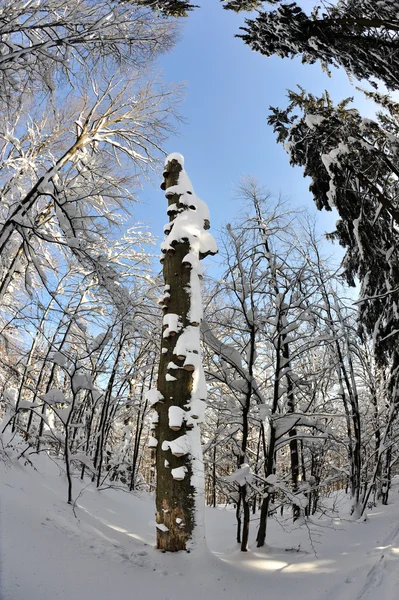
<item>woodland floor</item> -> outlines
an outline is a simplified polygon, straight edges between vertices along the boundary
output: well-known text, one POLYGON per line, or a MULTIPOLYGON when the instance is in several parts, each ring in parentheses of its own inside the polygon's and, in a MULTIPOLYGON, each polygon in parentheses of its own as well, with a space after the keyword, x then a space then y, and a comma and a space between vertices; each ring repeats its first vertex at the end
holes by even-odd
MULTIPOLYGON (((306 526, 293 528, 288 519, 279 523, 274 519, 270 521, 267 548, 257 551, 253 540, 249 553, 240 553, 234 544, 235 528, 234 511, 223 507, 206 510, 207 539, 209 550, 199 554, 163 554, 154 549, 154 512, 152 495, 142 493, 134 494, 112 489, 98 490, 89 485, 74 481, 75 513, 65 500, 67 483, 58 466, 45 455, 35 459, 35 468, 12 461, 0 462, 1 600, 108 600, 112 599, 181 600, 213 599, 246 600, 276 598, 280 600, 351 600, 397 600, 399 591, 399 487, 394 485, 389 506, 373 508, 365 522, 354 522, 336 515, 325 516, 306 526)), ((347 505, 343 494, 335 496, 335 507, 344 515, 347 505)), ((252 541, 255 537, 257 521, 252 522, 252 541)))

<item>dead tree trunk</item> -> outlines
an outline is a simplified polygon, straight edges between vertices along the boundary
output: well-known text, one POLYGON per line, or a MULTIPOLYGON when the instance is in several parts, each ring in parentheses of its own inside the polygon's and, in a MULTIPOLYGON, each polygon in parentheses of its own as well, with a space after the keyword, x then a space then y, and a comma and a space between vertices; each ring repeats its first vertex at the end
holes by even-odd
POLYGON ((196 504, 199 495, 204 493, 203 482, 203 467, 198 424, 201 420, 205 405, 206 389, 200 354, 199 325, 202 317, 199 278, 201 271, 199 260, 210 254, 215 254, 217 250, 214 240, 205 230, 209 228, 209 218, 206 205, 196 197, 183 166, 183 156, 173 153, 166 161, 162 188, 167 192, 169 221, 165 228, 166 238, 162 245, 165 291, 162 302, 164 312, 162 342, 157 386, 157 390, 150 390, 147 397, 157 412, 155 438, 151 438, 150 445, 156 448, 156 468, 157 474, 156 501, 157 547, 162 550, 173 551, 186 550, 193 537, 198 518, 196 504))

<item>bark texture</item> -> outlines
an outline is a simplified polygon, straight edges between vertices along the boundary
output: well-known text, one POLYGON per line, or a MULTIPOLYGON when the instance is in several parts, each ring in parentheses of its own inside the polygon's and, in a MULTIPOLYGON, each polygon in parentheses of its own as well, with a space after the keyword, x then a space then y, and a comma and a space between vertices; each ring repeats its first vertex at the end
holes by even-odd
POLYGON ((168 200, 169 224, 165 226, 166 239, 163 245, 163 271, 166 291, 161 302, 164 311, 162 345, 156 393, 157 401, 153 407, 157 413, 155 422, 157 483, 156 496, 157 548, 169 551, 188 550, 188 542, 192 539, 197 517, 196 508, 198 494, 202 489, 202 459, 198 428, 205 405, 206 394, 200 352, 199 328, 201 317, 201 302, 199 284, 200 269, 199 260, 208 254, 214 254, 216 250, 213 238, 203 230, 210 228, 206 205, 196 197, 183 167, 183 156, 172 155, 167 159, 162 187, 168 200))

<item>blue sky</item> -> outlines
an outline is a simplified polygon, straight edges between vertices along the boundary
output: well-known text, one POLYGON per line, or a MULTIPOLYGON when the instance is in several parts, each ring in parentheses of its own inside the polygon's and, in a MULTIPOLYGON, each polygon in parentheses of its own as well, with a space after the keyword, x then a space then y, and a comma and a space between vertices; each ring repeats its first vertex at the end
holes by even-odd
MULTIPOLYGON (((286 106, 286 90, 299 84, 317 95, 327 88, 335 101, 355 94, 357 107, 370 114, 371 108, 350 83, 345 72, 334 70, 332 79, 323 73, 320 65, 302 65, 300 61, 265 57, 253 52, 241 40, 234 37, 245 16, 223 10, 221 3, 216 0, 202 0, 201 6, 180 22, 180 38, 174 49, 158 61, 166 82, 185 82, 186 95, 181 107, 181 113, 187 124, 181 124, 179 135, 171 138, 165 146, 166 152, 179 152, 185 156, 185 166, 197 194, 210 207, 212 232, 216 237, 223 224, 234 219, 241 206, 239 199, 235 197, 234 186, 242 176, 252 175, 274 195, 283 194, 296 208, 305 206, 315 213, 314 204, 301 170, 290 167, 287 154, 281 146, 276 144, 274 134, 266 122, 269 106, 286 106)), ((135 210, 135 216, 149 224, 153 234, 161 237, 166 217, 166 201, 157 183, 155 187, 146 186, 140 195, 143 204, 135 210)), ((319 232, 333 230, 336 217, 326 212, 318 213, 319 232)), ((335 251, 333 246, 327 250, 335 251)))

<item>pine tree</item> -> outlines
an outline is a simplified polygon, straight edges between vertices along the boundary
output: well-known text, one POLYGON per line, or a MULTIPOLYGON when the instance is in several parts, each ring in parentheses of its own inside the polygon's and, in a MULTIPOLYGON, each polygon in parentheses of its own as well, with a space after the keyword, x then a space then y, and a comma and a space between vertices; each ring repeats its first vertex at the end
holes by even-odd
POLYGON ((164 312, 161 357, 159 367, 157 387, 148 393, 148 398, 155 410, 155 436, 150 439, 150 446, 156 449, 157 490, 156 497, 157 547, 169 551, 186 550, 194 537, 195 529, 200 530, 200 503, 204 502, 203 466, 199 426, 204 412, 206 396, 206 387, 200 352, 200 324, 202 317, 200 278, 202 270, 199 261, 206 256, 217 252, 216 244, 212 236, 205 230, 209 228, 209 214, 206 204, 196 196, 185 170, 183 156, 173 153, 166 160, 162 189, 166 190, 170 221, 165 227, 166 238, 162 245, 165 291, 161 301, 164 312))
MULTIPOLYGON (((349 99, 334 106, 327 93, 319 99, 303 91, 299 93, 289 92, 290 104, 286 110, 273 109, 269 121, 289 154, 291 165, 304 167, 304 175, 311 178, 310 188, 318 209, 336 207, 340 217, 334 233, 329 235, 347 249, 343 262, 343 273, 349 285, 355 285, 356 278, 360 279, 359 322, 361 334, 370 333, 373 339, 374 349, 378 364, 386 367, 388 382, 387 396, 390 409, 384 436, 389 442, 379 454, 375 474, 384 462, 384 471, 389 491, 391 459, 387 450, 398 407, 398 378, 399 356, 398 348, 399 310, 399 208, 398 204, 399 106, 388 97, 376 93, 368 94, 386 110, 379 113, 376 120, 363 119, 358 111, 349 107, 349 99), (385 452, 383 462, 380 456, 385 452)), ((370 488, 363 502, 363 512, 370 493, 370 488)))
MULTIPOLYGON (((240 37, 254 50, 268 56, 293 57, 302 55, 302 62, 310 64, 320 61, 324 67, 332 66, 343 67, 347 72, 359 79, 380 80, 384 82, 388 89, 397 89, 399 85, 399 22, 397 12, 397 4, 388 0, 377 3, 373 0, 340 0, 335 4, 323 3, 323 8, 316 6, 309 15, 295 2, 287 3, 276 0, 266 0, 266 4, 279 4, 278 9, 271 11, 258 11, 258 16, 247 20, 240 37)), ((245 0, 235 0, 227 3, 225 7, 234 10, 247 10, 261 3, 245 0)))
POLYGON ((290 105, 284 110, 273 108, 269 121, 290 156, 291 165, 304 167, 304 175, 311 178, 310 190, 313 195, 317 208, 330 210, 335 206, 340 216, 335 232, 330 237, 339 241, 347 250, 343 263, 344 274, 348 284, 354 286, 356 277, 361 281, 360 319, 365 329, 372 333, 380 361, 386 360, 396 350, 396 337, 391 333, 399 329, 397 309, 399 286, 398 252, 399 234, 398 180, 399 136, 399 106, 387 97, 375 93, 371 96, 387 109, 375 120, 363 119, 357 110, 349 107, 349 99, 334 106, 327 93, 318 99, 303 90, 299 93, 289 92, 290 105))
POLYGON ((137 4, 150 7, 153 10, 160 13, 162 15, 168 17, 186 17, 189 11, 191 11, 195 8, 197 8, 197 6, 183 0, 138 0, 137 4))
POLYGON ((224 8, 228 10, 232 10, 236 12, 244 11, 249 11, 259 7, 263 4, 261 0, 221 0, 224 4, 224 8))

